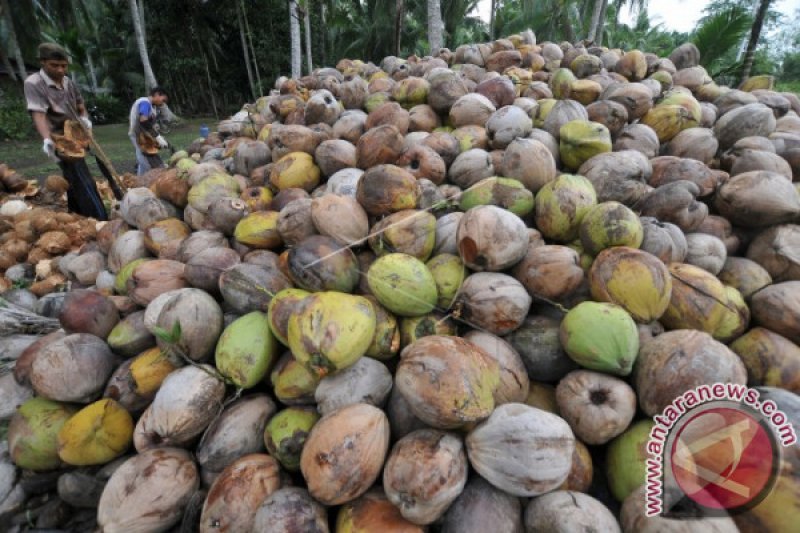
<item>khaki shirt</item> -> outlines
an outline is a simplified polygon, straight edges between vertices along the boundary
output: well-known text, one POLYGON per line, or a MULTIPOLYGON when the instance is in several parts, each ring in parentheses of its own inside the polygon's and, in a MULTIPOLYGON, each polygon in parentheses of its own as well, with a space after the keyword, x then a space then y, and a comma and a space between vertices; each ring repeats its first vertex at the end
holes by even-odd
POLYGON ((78 114, 78 106, 84 102, 77 87, 69 78, 64 76, 61 88, 42 70, 29 76, 24 82, 24 92, 27 103, 28 112, 36 111, 45 113, 47 120, 52 132, 62 133, 64 122, 68 119, 75 119, 78 114))

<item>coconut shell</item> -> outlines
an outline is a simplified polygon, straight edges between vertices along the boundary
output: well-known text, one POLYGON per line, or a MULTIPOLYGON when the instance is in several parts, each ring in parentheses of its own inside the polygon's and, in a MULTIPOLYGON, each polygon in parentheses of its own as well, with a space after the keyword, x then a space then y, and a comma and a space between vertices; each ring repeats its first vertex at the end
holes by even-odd
POLYGON ((220 472, 236 460, 249 454, 259 453, 264 450, 263 432, 268 420, 276 411, 275 403, 265 394, 253 394, 240 399, 227 406, 219 417, 214 420, 205 432, 197 448, 196 454, 199 465, 208 471, 220 472))
POLYGON ((460 533, 465 532, 476 533, 482 531, 495 531, 499 533, 519 533, 523 532, 522 515, 520 499, 494 487, 479 476, 472 476, 459 496, 448 509, 442 519, 442 533, 460 533))
POLYGON ((403 149, 403 138, 398 128, 389 124, 385 124, 374 128, 366 132, 360 137, 356 146, 356 167, 366 170, 377 165, 388 164, 394 164, 399 157, 403 149))
POLYGON ((180 521, 185 507, 199 486, 199 477, 197 469, 189 454, 185 451, 174 448, 163 448, 144 452, 129 459, 118 468, 111 476, 103 491, 98 507, 97 522, 104 531, 147 531, 166 530, 180 521))
POLYGON ((466 334, 464 338, 477 346, 498 363, 500 370, 500 383, 495 392, 495 401, 497 405, 505 403, 524 403, 528 396, 529 390, 529 381, 523 360, 513 347, 505 340, 490 333, 474 330, 466 334))
POLYGON ((749 259, 729 256, 718 276, 721 281, 726 284, 737 289, 746 300, 749 300, 751 296, 763 288, 772 284, 772 279, 768 272, 758 263, 749 259))
POLYGON ((258 310, 266 312, 273 295, 283 289, 291 287, 292 283, 278 268, 269 268, 253 264, 243 263, 232 267, 220 275, 219 282, 220 291, 226 304, 238 313, 243 314, 258 310))
POLYGON ((288 533, 329 533, 326 509, 312 498, 306 490, 296 487, 285 487, 274 492, 263 501, 256 514, 253 525, 253 531, 266 531, 271 529, 288 533))
POLYGON ((280 486, 280 474, 278 462, 267 454, 250 454, 239 459, 227 467, 211 485, 203 507, 199 531, 203 532, 216 531, 248 531, 252 528, 257 510, 266 497, 275 492, 280 486))
POLYGON ((767 171, 752 171, 734 176, 721 186, 715 197, 714 205, 720 214, 728 219, 734 224, 749 228, 764 227, 794 221, 800 213, 800 194, 784 176, 767 171))
POLYGON ((166 302, 158 315, 156 323, 158 328, 170 335, 178 328, 179 334, 168 340, 162 335, 157 335, 158 345, 163 349, 176 349, 194 361, 202 361, 209 357, 213 352, 223 327, 222 310, 214 299, 202 290, 196 289, 187 289, 177 294, 166 302))
POLYGON ((750 103, 726 112, 720 108, 720 117, 714 127, 714 131, 719 142, 720 148, 724 150, 730 147, 738 140, 749 136, 761 136, 766 137, 776 129, 776 120, 771 109, 762 103, 750 103))
POLYGON ((769 228, 758 234, 750 244, 747 251, 747 257, 763 266, 775 282, 790 281, 800 281, 800 226, 793 224, 785 224, 769 228))
POLYGON ((635 204, 635 208, 644 216, 654 217, 663 222, 673 223, 686 233, 694 230, 701 224, 708 214, 708 209, 706 205, 695 200, 700 193, 700 189, 695 183, 683 180, 660 186, 645 196, 635 204))
POLYGON ((62 327, 68 334, 75 333, 87 333, 105 339, 120 319, 119 313, 111 300, 97 292, 83 289, 67 292, 59 318, 62 327))
POLYGON ((325 505, 336 505, 353 500, 365 492, 377 478, 380 473, 389 445, 389 423, 384 413, 375 407, 365 404, 355 404, 335 411, 321 418, 313 428, 306 441, 301 458, 301 470, 312 496, 325 505), (343 446, 344 441, 352 445, 343 446))
POLYGON ((553 245, 544 245, 529 248, 527 254, 512 270, 512 275, 521 282, 531 296, 551 300, 561 300, 576 290, 584 279, 584 272, 579 263, 579 257, 577 252, 565 246, 553 245))
POLYGON ((13 370, 13 374, 16 381, 21 385, 28 387, 30 386, 30 374, 34 360, 37 358, 41 350, 47 345, 57 340, 63 339, 67 334, 62 330, 58 330, 40 338, 27 346, 20 354, 16 361, 13 370))
POLYGON ((135 302, 140 305, 145 306, 159 295, 169 291, 186 287, 187 283, 184 277, 185 264, 170 260, 154 260, 141 263, 136 266, 126 284, 127 295, 135 302))
POLYGON ((366 238, 369 231, 369 222, 367 214, 358 202, 352 197, 327 194, 319 198, 315 198, 311 203, 310 215, 314 226, 319 233, 331 237, 342 245, 350 245, 361 241, 366 238))
POLYGON ((438 519, 461 492, 467 482, 468 464, 462 441, 458 436, 440 431, 424 429, 416 431, 406 436, 395 444, 387 460, 383 476, 384 489, 389 500, 398 507, 403 517, 416 524, 430 524, 438 519))
POLYGON ((126 265, 137 259, 143 258, 148 256, 143 231, 131 230, 121 234, 118 238, 116 238, 111 246, 108 257, 108 268, 113 273, 117 273, 126 265))
POLYGON ((640 407, 649 417, 659 413, 681 394, 704 384, 711 385, 715 383, 736 383, 744 385, 747 379, 747 374, 744 365, 738 356, 724 345, 702 331, 678 330, 661 334, 641 347, 634 372, 634 385, 638 395, 640 407), (672 375, 671 380, 659 380, 657 376, 672 375))
POLYGON ((610 201, 615 201, 628 205, 632 205, 652 190, 646 183, 652 173, 652 166, 647 158, 634 150, 624 150, 607 153, 598 154, 586 161, 578 170, 578 174, 587 178, 593 185, 599 202, 610 201))
POLYGON ((111 375, 116 362, 114 355, 103 340, 93 335, 81 333, 66 336, 48 343, 40 349, 32 364, 29 377, 33 388, 39 396, 58 401, 86 403, 97 397, 111 375))
POLYGON ((404 169, 390 164, 370 167, 359 180, 357 192, 357 200, 369 215, 385 215, 404 209, 412 209, 416 207, 419 194, 416 178, 404 169))
POLYGON ((580 492, 564 490, 557 490, 531 500, 525 509, 524 516, 524 521, 527 531, 554 531, 560 528, 572 531, 591 529, 612 533, 621 531, 615 515, 602 503, 593 497, 580 492))
POLYGON ((796 344, 800 343, 800 281, 788 281, 771 285, 757 292, 752 296, 751 309, 755 322, 787 338, 796 344))
POLYGON ((184 276, 188 284, 192 286, 213 294, 219 292, 219 278, 223 273, 241 262, 239 254, 230 248, 213 247, 200 252, 192 257, 186 264, 184 271, 184 276))
POLYGON ((140 453, 149 449, 173 446, 187 446, 193 439, 204 431, 214 417, 218 414, 225 391, 225 384, 210 373, 211 366, 187 366, 172 372, 163 382, 152 403, 138 420, 134 433, 134 445, 140 453))
POLYGON ((360 403, 370 404, 379 407, 383 405, 388 397, 392 387, 392 377, 384 364, 371 358, 362 357, 352 365, 333 375, 323 378, 318 385, 314 394, 318 412, 325 415, 345 406, 360 403))

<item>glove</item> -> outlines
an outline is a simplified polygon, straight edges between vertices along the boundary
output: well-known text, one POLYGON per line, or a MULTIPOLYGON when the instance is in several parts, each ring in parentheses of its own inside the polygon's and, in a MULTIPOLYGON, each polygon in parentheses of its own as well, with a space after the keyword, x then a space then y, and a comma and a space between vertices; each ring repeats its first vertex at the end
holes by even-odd
POLYGON ((87 117, 80 117, 80 120, 85 127, 89 130, 93 129, 92 128, 92 124, 91 120, 87 117))
POLYGON ((46 138, 43 143, 42 150, 46 156, 50 159, 55 162, 59 162, 60 160, 56 154, 56 150, 54 142, 50 138, 46 138))
POLYGON ((156 140, 160 148, 165 148, 169 146, 169 143, 160 135, 156 136, 156 140))

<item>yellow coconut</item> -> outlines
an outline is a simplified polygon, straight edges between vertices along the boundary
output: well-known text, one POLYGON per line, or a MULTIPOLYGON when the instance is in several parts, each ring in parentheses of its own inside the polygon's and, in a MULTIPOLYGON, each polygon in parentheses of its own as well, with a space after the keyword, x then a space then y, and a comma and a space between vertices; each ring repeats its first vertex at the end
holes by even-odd
POLYGON ((270 174, 270 183, 279 190, 283 190, 289 188, 301 188, 309 192, 313 190, 320 182, 320 168, 314 163, 313 156, 304 152, 290 152, 278 160, 274 165, 270 174))
POLYGON ((282 244, 282 240, 278 228, 279 213, 276 211, 259 211, 250 214, 241 219, 237 225, 234 232, 234 236, 238 242, 251 247, 261 249, 269 249, 276 248, 282 244))
POLYGON ((65 463, 78 466, 104 464, 122 455, 131 444, 134 427, 132 416, 114 400, 106 398, 93 403, 80 410, 64 424, 58 435, 58 455, 65 463))

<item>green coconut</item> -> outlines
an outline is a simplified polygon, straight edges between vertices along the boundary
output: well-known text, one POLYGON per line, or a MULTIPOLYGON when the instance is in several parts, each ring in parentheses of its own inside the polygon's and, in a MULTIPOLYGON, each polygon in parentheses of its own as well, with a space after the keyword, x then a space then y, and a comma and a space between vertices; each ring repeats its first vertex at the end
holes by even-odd
POLYGON ((554 98, 561 100, 570 98, 571 89, 572 85, 577 79, 573 71, 567 68, 560 68, 554 72, 549 83, 554 98))
POLYGON ((380 257, 373 262, 367 273, 367 279, 370 290, 380 303, 392 312, 401 316, 419 316, 431 312, 435 307, 438 300, 438 293, 435 279, 424 263, 416 258, 406 254, 393 253, 380 257))
POLYGON ((8 431, 8 446, 11 459, 19 468, 38 471, 55 469, 62 464, 58 451, 58 435, 64 424, 79 410, 75 406, 64 404, 39 397, 34 397, 23 403, 12 417, 8 431))
POLYGON ((562 163, 568 168, 575 170, 592 157, 599 154, 612 151, 612 140, 609 130, 605 125, 595 122, 583 120, 573 120, 562 126, 559 132, 559 151, 562 163))
POLYGON ((330 291, 313 294, 307 297, 302 311, 290 317, 288 327, 288 338, 289 346, 295 358, 317 376, 322 377, 348 367, 364 355, 371 344, 376 331, 376 315, 372 304, 365 297, 330 291))
POLYGON ((286 353, 279 359, 270 375, 270 381, 276 397, 281 403, 288 405, 302 405, 314 403, 314 392, 321 379, 317 374, 312 372, 293 357, 291 353, 286 353))
POLYGON ((585 301, 572 308, 562 320, 559 331, 559 340, 570 358, 585 368, 622 376, 630 374, 639 349, 639 336, 636 324, 629 314, 621 307, 613 304, 585 301))
POLYGON ((267 321, 272 332, 276 339, 281 342, 284 346, 288 346, 288 324, 289 318, 300 310, 302 306, 301 302, 305 302, 305 297, 313 293, 307 290, 296 288, 287 288, 276 293, 269 303, 267 315, 267 321))
POLYGON ((374 296, 366 296, 372 304, 376 314, 376 326, 375 335, 365 355, 380 360, 385 360, 390 359, 396 355, 400 348, 400 336, 399 325, 396 317, 380 304, 374 296))
POLYGON ((537 193, 535 201, 535 221, 536 227, 546 238, 561 242, 568 242, 577 238, 581 221, 592 208, 597 205, 597 196, 593 186, 589 180, 580 175, 562 174, 555 180, 547 183, 537 193))
POLYGON ((460 209, 464 211, 479 205, 494 205, 504 208, 521 217, 531 213, 534 208, 534 195, 518 180, 510 178, 496 177, 482 179, 462 194, 459 205, 460 209))
POLYGON ((669 306, 672 287, 672 279, 666 266, 659 258, 638 249, 619 246, 603 250, 594 261, 589 272, 589 281, 592 296, 595 300, 617 304, 622 307, 639 323, 649 323, 659 319, 669 306))
POLYGON ((120 295, 127 295, 127 283, 136 267, 145 262, 153 260, 150 258, 141 258, 130 262, 123 266, 116 275, 114 285, 114 291, 120 295))
POLYGON ((644 237, 643 228, 638 216, 629 208, 618 202, 609 201, 598 204, 587 212, 581 222, 579 230, 580 239, 585 251, 596 256, 601 250, 614 246, 627 246, 633 248, 639 248, 644 237))
POLYGON ((649 456, 646 447, 649 440, 650 432, 655 423, 651 420, 646 419, 635 423, 609 443, 606 454, 606 471, 609 487, 613 496, 621 503, 632 492, 644 483, 646 472, 646 461, 649 456))
POLYGON ((314 407, 289 407, 275 414, 269 421, 264 432, 264 442, 269 454, 280 462, 283 467, 292 472, 298 471, 300 467, 300 460, 303 446, 312 428, 320 418, 314 407))
POLYGON ((217 369, 237 386, 245 389, 253 387, 263 380, 276 356, 278 344, 270 329, 266 313, 255 311, 238 318, 225 328, 217 343, 215 354, 215 361, 217 369))
POLYGON ((466 268, 461 259, 458 255, 450 254, 440 254, 427 261, 426 266, 432 275, 437 289, 438 297, 436 305, 442 309, 449 309, 453 302, 461 286, 466 275, 466 268))
POLYGON ((319 168, 314 162, 313 156, 305 152, 290 152, 279 159, 273 166, 271 170, 269 179, 272 186, 279 191, 291 188, 300 188, 310 192, 319 184, 321 172, 319 168))

